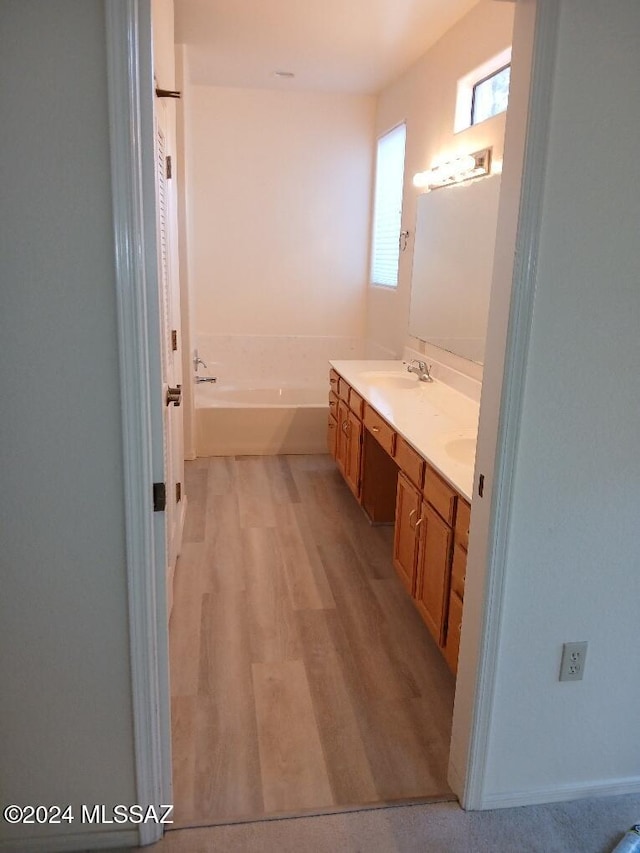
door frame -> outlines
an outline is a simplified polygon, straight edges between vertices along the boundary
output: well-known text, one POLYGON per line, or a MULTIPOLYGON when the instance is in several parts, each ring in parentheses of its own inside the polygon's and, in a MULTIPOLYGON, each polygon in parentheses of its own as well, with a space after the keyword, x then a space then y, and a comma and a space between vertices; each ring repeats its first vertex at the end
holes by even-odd
POLYGON ((512 56, 519 64, 512 71, 510 101, 504 145, 510 156, 503 169, 498 221, 500 241, 496 244, 473 491, 476 500, 471 521, 465 601, 449 764, 449 782, 465 809, 476 810, 533 803, 526 795, 498 799, 486 790, 486 782, 491 746, 491 728, 498 677, 506 582, 508 574, 507 552, 514 470, 521 425, 527 361, 533 314, 539 239, 549 132, 549 111, 554 81, 559 5, 556 0, 517 0, 512 56), (483 489, 479 489, 479 477, 483 475, 483 489))
MULTIPOLYGON (((160 355, 155 216, 152 43, 150 0, 104 0, 106 17, 119 339, 125 472, 125 512, 137 798, 140 803, 171 803, 171 743, 163 513, 152 512, 151 483, 162 478, 162 402, 160 398, 160 355)), ((522 415, 522 396, 533 307, 540 205, 547 146, 546 106, 552 89, 557 7, 555 0, 518 0, 530 62, 521 108, 527 120, 516 199, 510 201, 518 216, 510 267, 505 263, 500 287, 502 304, 493 313, 498 335, 491 364, 486 364, 477 455, 485 475, 485 498, 472 521, 469 556, 479 570, 478 593, 468 627, 463 629, 449 778, 465 809, 492 807, 483 792, 490 746, 490 724, 498 672, 497 659, 501 632, 512 471, 522 415)), ((140 827, 140 844, 150 844, 161 836, 161 827, 150 824, 140 827)))
MULTIPOLYGON (((125 485, 124 500, 128 594, 136 802, 158 806, 172 803, 168 641, 166 573, 165 513, 154 512, 152 483, 164 481, 163 415, 154 156, 155 150, 151 15, 150 0, 104 0, 105 16, 117 312, 125 485)), ((139 825, 139 844, 148 845, 162 838, 162 827, 154 822, 139 825)))

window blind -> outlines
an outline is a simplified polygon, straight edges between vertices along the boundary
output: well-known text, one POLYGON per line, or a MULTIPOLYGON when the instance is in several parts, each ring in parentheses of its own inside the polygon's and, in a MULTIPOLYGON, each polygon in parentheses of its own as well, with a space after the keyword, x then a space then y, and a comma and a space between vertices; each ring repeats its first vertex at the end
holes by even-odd
POLYGON ((401 222, 404 169, 406 130, 406 124, 401 124, 381 137, 378 141, 377 151, 372 250, 372 267, 371 276, 373 284, 392 286, 397 286, 398 280, 399 246, 401 222))

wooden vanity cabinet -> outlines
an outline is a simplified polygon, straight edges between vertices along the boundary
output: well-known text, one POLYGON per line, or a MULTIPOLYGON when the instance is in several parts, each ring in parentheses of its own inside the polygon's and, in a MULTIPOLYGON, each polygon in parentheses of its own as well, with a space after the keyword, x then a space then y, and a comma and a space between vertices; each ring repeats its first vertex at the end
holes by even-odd
POLYGON ((393 562, 398 575, 452 671, 456 673, 462 618, 470 511, 470 506, 382 416, 374 409, 335 371, 331 370, 329 404, 328 445, 347 483, 373 523, 394 523, 393 562))

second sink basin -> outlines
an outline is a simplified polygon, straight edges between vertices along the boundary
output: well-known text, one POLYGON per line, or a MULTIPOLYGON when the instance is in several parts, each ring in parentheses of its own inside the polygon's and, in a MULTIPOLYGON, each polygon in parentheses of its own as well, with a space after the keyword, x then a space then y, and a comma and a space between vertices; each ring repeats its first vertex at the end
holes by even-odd
POLYGON ((451 459, 462 464, 469 465, 473 465, 475 460, 476 446, 476 437, 471 437, 462 436, 449 439, 444 445, 444 450, 451 459))

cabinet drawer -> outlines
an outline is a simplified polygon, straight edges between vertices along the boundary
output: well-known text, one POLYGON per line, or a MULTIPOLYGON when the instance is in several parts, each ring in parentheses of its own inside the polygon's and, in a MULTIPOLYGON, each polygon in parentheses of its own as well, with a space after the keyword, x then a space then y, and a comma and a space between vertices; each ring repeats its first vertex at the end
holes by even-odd
POLYGON ((349 395, 349 407, 356 415, 360 420, 363 417, 364 401, 362 397, 351 387, 349 395))
POLYGON ((467 553, 460 545, 456 543, 454 549, 451 577, 451 590, 457 594, 462 600, 464 597, 464 592, 467 561, 467 553))
POLYGON ((364 415, 364 424, 367 429, 386 451, 392 456, 394 455, 396 435, 394 431, 380 415, 376 412, 370 406, 366 405, 364 415))
POLYGON ((338 395, 340 399, 348 403, 350 387, 348 383, 341 377, 339 377, 338 382, 338 395))
POLYGON ((340 377, 338 373, 334 369, 330 369, 329 375, 329 379, 331 391, 337 395, 338 391, 338 386, 340 377))
POLYGON ((425 478, 423 493, 425 498, 448 524, 452 525, 454 520, 457 494, 448 483, 441 478, 429 465, 426 465, 425 478))
POLYGON ((444 656, 452 672, 456 675, 457 671, 463 611, 463 603, 457 594, 452 593, 450 597, 449 606, 447 634, 446 642, 444 650, 444 656))
POLYGON ((400 469, 404 472, 407 477, 418 489, 422 489, 424 477, 425 461, 399 434, 396 439, 395 459, 400 469))
POLYGON ((455 536, 456 540, 463 548, 468 549, 468 544, 471 506, 461 498, 459 498, 457 507, 455 529, 455 536))

